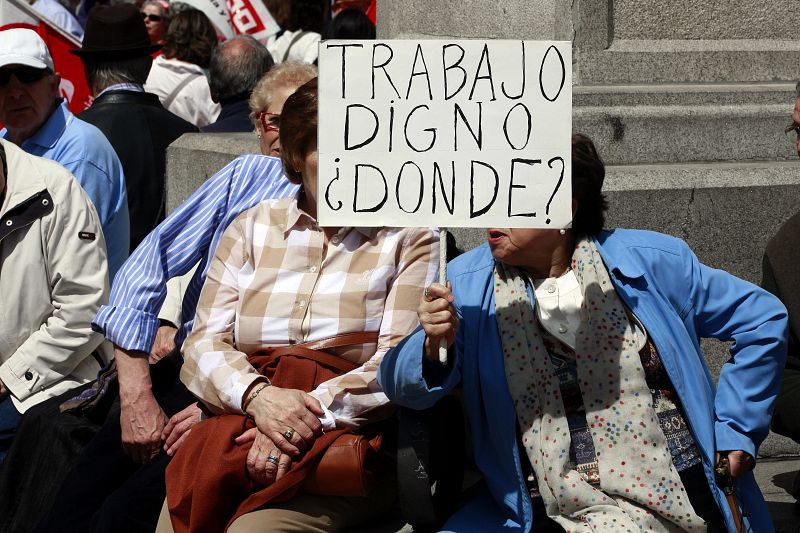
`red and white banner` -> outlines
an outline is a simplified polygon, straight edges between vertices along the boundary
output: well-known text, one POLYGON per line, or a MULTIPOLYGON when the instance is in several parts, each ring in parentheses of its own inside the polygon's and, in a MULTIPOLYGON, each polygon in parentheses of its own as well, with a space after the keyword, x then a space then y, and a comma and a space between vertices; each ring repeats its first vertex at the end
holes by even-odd
POLYGON ((280 27, 269 12, 262 0, 227 0, 227 4, 231 19, 232 26, 237 34, 248 34, 266 44, 267 39, 280 31, 280 27))
POLYGON ((70 110, 76 114, 86 109, 92 102, 91 92, 85 77, 83 66, 81 59, 68 52, 79 47, 80 43, 69 34, 46 19, 24 2, 19 0, 0 0, 0 31, 7 29, 23 27, 32 29, 38 33, 47 45, 54 62, 55 70, 61 77, 60 93, 67 100, 70 110))
POLYGON ((227 39, 240 34, 248 34, 265 44, 267 39, 280 31, 280 27, 267 9, 262 0, 183 0, 188 4, 200 10, 207 15, 219 32, 227 39))

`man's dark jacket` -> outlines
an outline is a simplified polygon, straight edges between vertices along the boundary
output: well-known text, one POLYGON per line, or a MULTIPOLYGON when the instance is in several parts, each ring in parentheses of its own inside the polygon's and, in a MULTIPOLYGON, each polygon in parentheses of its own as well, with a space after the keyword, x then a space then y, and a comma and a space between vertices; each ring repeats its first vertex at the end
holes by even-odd
POLYGON ((763 260, 763 273, 762 286, 780 298, 788 310, 790 331, 789 338, 788 355, 780 393, 777 397, 772 427, 773 431, 800 442, 800 417, 797 410, 800 405, 800 212, 785 223, 767 245, 763 260))
POLYGON ((94 125, 104 133, 119 157, 125 174, 130 220, 131 252, 135 249, 144 237, 163 220, 165 213, 165 192, 166 148, 184 133, 198 131, 196 127, 165 109, 154 94, 120 90, 107 92, 98 97, 88 109, 77 116, 83 120, 94 125))
POLYGON ((208 133, 241 132, 252 132, 255 128, 249 116, 250 112, 248 97, 225 102, 221 102, 221 111, 215 122, 201 128, 201 132, 208 133))

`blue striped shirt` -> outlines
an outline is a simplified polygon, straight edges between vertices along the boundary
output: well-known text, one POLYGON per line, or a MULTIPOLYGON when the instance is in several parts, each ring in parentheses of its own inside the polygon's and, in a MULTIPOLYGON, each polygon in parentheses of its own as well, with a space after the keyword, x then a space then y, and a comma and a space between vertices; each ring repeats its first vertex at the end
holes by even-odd
POLYGON ((159 324, 158 314, 166 296, 166 282, 171 278, 185 274, 199 261, 199 266, 187 287, 182 306, 182 325, 176 336, 176 343, 180 344, 192 327, 196 307, 209 263, 226 228, 236 216, 263 200, 294 195, 298 187, 289 182, 283 174, 280 159, 257 155, 245 155, 237 158, 208 180, 144 239, 120 270, 115 279, 108 305, 102 307, 92 323, 93 327, 116 345, 124 349, 150 353, 159 324))

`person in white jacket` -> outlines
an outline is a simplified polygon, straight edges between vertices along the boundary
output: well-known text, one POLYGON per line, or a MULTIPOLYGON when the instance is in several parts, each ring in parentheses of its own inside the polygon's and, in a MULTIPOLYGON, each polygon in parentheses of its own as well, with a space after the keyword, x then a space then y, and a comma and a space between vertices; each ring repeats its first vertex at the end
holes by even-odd
POLYGON ((90 381, 112 356, 110 348, 101 335, 92 331, 91 320, 108 297, 109 289, 106 248, 97 212, 78 182, 64 167, 49 160, 27 154, 11 142, 0 140, 0 294, 0 464, 9 448, 22 413, 38 403, 90 381))
POLYGON ((217 44, 216 31, 207 16, 197 9, 187 9, 177 14, 172 20, 164 40, 163 52, 153 63, 144 87, 146 91, 157 95, 164 108, 200 128, 214 122, 220 113, 221 105, 212 100, 207 74, 213 49, 217 44))

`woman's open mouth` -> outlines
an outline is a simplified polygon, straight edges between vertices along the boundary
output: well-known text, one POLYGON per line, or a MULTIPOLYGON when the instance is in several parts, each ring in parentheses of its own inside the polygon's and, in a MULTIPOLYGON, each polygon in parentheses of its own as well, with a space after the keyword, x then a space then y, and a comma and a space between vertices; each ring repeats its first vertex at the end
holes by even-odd
POLYGON ((507 234, 502 231, 495 229, 488 229, 488 235, 487 242, 492 246, 497 244, 507 237, 507 234))

